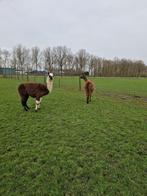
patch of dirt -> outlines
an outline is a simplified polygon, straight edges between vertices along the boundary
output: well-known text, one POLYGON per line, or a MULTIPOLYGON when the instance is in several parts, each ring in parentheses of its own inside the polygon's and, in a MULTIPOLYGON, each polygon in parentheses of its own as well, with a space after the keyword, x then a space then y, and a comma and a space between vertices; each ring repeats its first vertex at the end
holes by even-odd
POLYGON ((139 100, 143 102, 147 102, 147 97, 145 97, 137 95, 129 95, 119 94, 108 92, 100 92, 98 93, 104 96, 108 96, 114 98, 118 98, 124 100, 133 100, 131 99, 135 100, 139 100))

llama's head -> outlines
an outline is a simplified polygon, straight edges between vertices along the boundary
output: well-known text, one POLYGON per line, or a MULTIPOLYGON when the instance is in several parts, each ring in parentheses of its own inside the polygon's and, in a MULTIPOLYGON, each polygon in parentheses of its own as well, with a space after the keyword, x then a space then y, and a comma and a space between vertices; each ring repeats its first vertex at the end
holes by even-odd
POLYGON ((54 78, 53 73, 48 73, 49 79, 52 80, 53 80, 53 76, 54 78))
POLYGON ((86 76, 83 72, 80 76, 81 79, 87 80, 86 76))

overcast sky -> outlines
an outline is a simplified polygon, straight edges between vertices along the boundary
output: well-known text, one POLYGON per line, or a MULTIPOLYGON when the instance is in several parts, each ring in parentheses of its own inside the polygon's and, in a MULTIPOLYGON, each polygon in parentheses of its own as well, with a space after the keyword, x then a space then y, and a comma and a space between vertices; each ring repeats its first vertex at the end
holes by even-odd
POLYGON ((147 64, 147 0, 0 0, 0 48, 12 48, 18 44, 21 44, 27 47, 37 46, 41 48, 57 46, 66 46, 75 52, 82 48, 86 49, 87 51, 100 57, 111 58, 118 57, 120 58, 141 59, 147 64))

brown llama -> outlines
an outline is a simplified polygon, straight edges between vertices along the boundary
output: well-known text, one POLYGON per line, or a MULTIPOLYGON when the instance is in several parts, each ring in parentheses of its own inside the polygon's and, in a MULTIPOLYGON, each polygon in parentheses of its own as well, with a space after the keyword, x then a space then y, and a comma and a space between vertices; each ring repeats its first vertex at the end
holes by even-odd
POLYGON ((94 90, 94 83, 93 85, 92 81, 88 80, 85 74, 84 73, 79 77, 85 81, 85 85, 84 89, 85 87, 86 97, 86 103, 89 104, 87 103, 91 102, 91 97, 94 90))
POLYGON ((21 98, 21 103, 24 108, 25 111, 28 111, 30 109, 27 104, 27 101, 29 97, 30 96, 36 99, 35 111, 38 111, 36 110, 40 109, 41 100, 43 96, 47 95, 48 93, 52 91, 53 83, 53 75, 52 73, 48 73, 47 80, 47 84, 35 83, 24 83, 19 85, 18 90, 19 94, 21 98))

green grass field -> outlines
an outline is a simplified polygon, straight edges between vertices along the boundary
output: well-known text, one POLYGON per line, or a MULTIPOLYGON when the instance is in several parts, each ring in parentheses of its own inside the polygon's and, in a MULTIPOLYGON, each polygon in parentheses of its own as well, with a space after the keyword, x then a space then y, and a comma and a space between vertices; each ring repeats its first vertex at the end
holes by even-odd
MULTIPOLYGON (((147 182, 146 172, 147 166, 146 148, 147 140, 147 79, 117 78, 92 78, 96 87, 92 102, 86 105, 84 92, 78 90, 78 78, 74 78, 67 77, 60 80, 60 89, 59 86, 59 78, 55 78, 53 93, 43 98, 40 111, 36 112, 34 110, 35 104, 34 99, 30 98, 28 104, 32 109, 28 112, 23 111, 17 91, 18 84, 23 81, 0 78, 0 195, 28 195, 71 196, 113 195, 124 196, 145 196, 147 193, 146 181, 147 182), (141 98, 134 98, 138 96, 141 98)), ((43 82, 42 78, 37 80, 43 82)))

